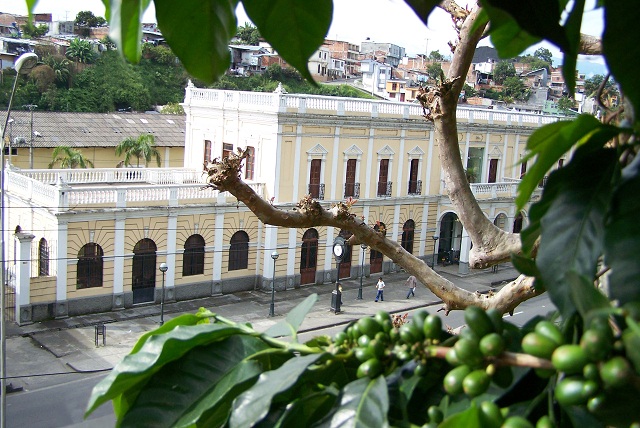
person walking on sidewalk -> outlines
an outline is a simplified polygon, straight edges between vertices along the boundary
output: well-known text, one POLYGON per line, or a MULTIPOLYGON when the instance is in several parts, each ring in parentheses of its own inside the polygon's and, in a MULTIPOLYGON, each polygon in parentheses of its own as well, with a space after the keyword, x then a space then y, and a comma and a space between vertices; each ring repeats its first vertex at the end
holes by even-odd
POLYGON ((417 285, 417 281, 415 277, 415 276, 412 275, 407 279, 406 284, 409 288, 408 293, 406 298, 409 299, 411 295, 412 296, 415 297, 415 290, 417 285))
POLYGON ((382 277, 380 277, 376 285, 377 292, 375 300, 375 302, 378 302, 378 300, 384 301, 383 292, 383 290, 385 286, 385 284, 382 277))

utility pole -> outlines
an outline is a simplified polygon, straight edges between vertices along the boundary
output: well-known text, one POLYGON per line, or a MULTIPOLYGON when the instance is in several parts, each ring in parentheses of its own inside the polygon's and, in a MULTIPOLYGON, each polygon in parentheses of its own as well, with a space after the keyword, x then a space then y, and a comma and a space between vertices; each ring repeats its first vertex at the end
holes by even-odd
POLYGON ((30 169, 33 169, 34 158, 33 153, 34 138, 33 123, 33 110, 39 106, 33 104, 29 104, 24 106, 24 107, 28 108, 31 113, 30 118, 30 148, 29 152, 30 156, 30 169))

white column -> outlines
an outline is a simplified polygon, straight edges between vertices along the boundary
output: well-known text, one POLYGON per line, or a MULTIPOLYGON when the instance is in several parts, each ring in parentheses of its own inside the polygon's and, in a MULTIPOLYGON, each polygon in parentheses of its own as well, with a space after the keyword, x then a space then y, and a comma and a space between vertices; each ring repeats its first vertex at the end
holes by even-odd
POLYGON ((484 183, 488 182, 489 162, 489 146, 490 134, 487 132, 485 135, 485 146, 482 173, 483 174, 480 178, 480 183, 484 183))
POLYGON ((399 228, 402 226, 399 224, 400 220, 400 205, 396 203, 394 206, 394 216, 393 221, 392 236, 392 240, 396 242, 398 242, 399 232, 399 228))
POLYGON ((175 285, 175 279, 177 268, 176 264, 177 242, 177 213, 171 212, 168 217, 167 228, 167 238, 166 261, 168 268, 165 285, 171 300, 173 297, 173 288, 175 285))
POLYGON ((428 220, 429 204, 425 202, 422 206, 423 207, 420 227, 419 244, 419 256, 422 257, 425 255, 427 238, 428 220))
POLYGON ((57 266, 56 289, 56 300, 55 317, 65 317, 68 315, 67 298, 67 265, 68 261, 67 258, 68 254, 67 241, 68 226, 67 222, 63 220, 58 222, 57 249, 57 266))
POLYGON ((113 267, 114 271, 113 280, 113 308, 124 308, 124 278, 123 274, 124 270, 125 240, 126 215, 118 213, 115 220, 114 247, 114 260, 113 267))
POLYGON ((213 257, 213 271, 212 280, 215 282, 213 283, 221 281, 222 261, 224 249, 224 244, 223 240, 224 236, 224 213, 219 213, 215 215, 215 223, 214 248, 215 249, 213 257))
POLYGON ((333 257, 332 248, 334 241, 335 227, 326 227, 326 233, 327 235, 324 262, 324 267, 325 277, 323 278, 323 282, 331 282, 331 277, 326 275, 329 275, 331 271, 334 258, 333 257))
MULTIPOLYGON (((331 169, 333 177, 331 181, 330 200, 336 200, 336 195, 341 201, 343 198, 343 192, 339 188, 338 183, 340 183, 338 166, 339 156, 340 132, 340 126, 335 127, 331 164, 331 169)), ((344 183, 344 179, 346 170, 346 168, 341 171, 342 183, 344 183)))
POLYGON ((278 226, 266 225, 265 228, 265 251, 263 257, 263 264, 264 266, 263 277, 269 279, 269 285, 274 274, 273 258, 272 260, 271 256, 272 252, 275 251, 281 252, 277 249, 278 243, 277 239, 278 233, 278 226))
MULTIPOLYGON (((501 165, 500 166, 500 175, 497 181, 501 182, 505 181, 506 173, 506 164, 508 163, 507 159, 508 141, 508 134, 505 133, 503 136, 504 140, 503 149, 503 154, 500 160, 501 165)), ((516 168, 517 166, 515 163, 510 166, 512 168, 516 168)), ((516 150, 515 146, 513 150, 516 150)))
POLYGON ((462 228, 462 235, 460 251, 459 263, 459 267, 458 269, 460 274, 467 274, 469 271, 469 254, 471 247, 471 240, 465 228, 462 228))
POLYGON ((407 182, 409 181, 403 181, 403 173, 405 168, 408 168, 407 164, 404 159, 405 155, 405 141, 406 131, 402 128, 400 139, 400 146, 399 153, 397 178, 396 181, 397 183, 394 187, 394 191, 392 191, 392 196, 402 196, 401 190, 408 191, 407 182))
POLYGON ((429 133, 429 143, 428 150, 427 154, 426 173, 424 180, 424 195, 430 195, 433 189, 437 193, 438 193, 440 186, 438 181, 438 186, 434 189, 431 188, 431 174, 432 166, 435 161, 433 154, 434 150, 434 129, 431 129, 429 133))
MULTIPOLYGON (((296 128, 295 149, 293 171, 293 177, 292 200, 296 201, 301 199, 299 188, 301 168, 302 163, 301 162, 302 126, 298 125, 296 128)), ((279 127, 278 140, 279 147, 281 142, 282 136, 282 126, 280 123, 279 127)), ((304 194, 308 193, 308 190, 304 189, 304 194)), ((310 163, 308 163, 308 169, 310 169, 310 163)), ((307 178, 309 175, 307 173, 307 178)))
POLYGON ((374 130, 372 126, 369 131, 368 145, 367 148, 366 174, 364 182, 365 182, 366 186, 363 193, 361 193, 361 198, 372 198, 372 193, 371 191, 372 187, 372 181, 373 183, 373 189, 377 189, 377 175, 374 179, 371 174, 372 173, 372 169, 374 141, 374 130))
POLYGON ((15 234, 19 241, 18 256, 18 262, 16 266, 16 289, 15 314, 16 318, 15 320, 18 324, 31 321, 30 302, 30 288, 31 266, 31 252, 32 242, 35 237, 33 234, 19 232, 15 234), (21 309, 23 306, 27 307, 25 316, 23 318, 21 309))
MULTIPOLYGON (((287 277, 294 277, 296 265, 295 267, 297 245, 296 238, 298 229, 294 228, 290 228, 289 230, 287 254, 287 269, 286 273, 287 277)), ((285 291, 287 287, 287 282, 285 280, 285 291)))

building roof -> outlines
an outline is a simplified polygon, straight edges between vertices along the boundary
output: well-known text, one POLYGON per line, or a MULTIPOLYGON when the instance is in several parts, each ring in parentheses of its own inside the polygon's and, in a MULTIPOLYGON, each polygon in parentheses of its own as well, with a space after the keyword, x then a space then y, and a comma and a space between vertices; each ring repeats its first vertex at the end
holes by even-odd
MULTIPOLYGON (((156 146, 161 147, 184 147, 185 139, 185 127, 186 115, 169 115, 145 113, 80 113, 33 111, 33 147, 47 147, 67 146, 80 148, 87 147, 115 147, 123 140, 130 137, 135 138, 148 133, 154 135, 156 146)), ((14 121, 8 125, 5 135, 13 138, 12 144, 20 145, 25 144, 30 145, 31 112, 22 110, 18 111, 12 110, 11 117, 14 121)), ((4 115, 2 115, 2 124, 4 124, 4 115)))

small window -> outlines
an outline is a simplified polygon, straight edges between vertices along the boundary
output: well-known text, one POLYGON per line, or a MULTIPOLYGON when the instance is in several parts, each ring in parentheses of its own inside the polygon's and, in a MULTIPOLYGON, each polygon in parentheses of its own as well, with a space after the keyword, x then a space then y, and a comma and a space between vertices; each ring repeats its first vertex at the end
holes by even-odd
POLYGON ((205 245, 205 240, 201 235, 197 234, 190 236, 186 241, 184 246, 183 263, 183 276, 199 275, 204 273, 205 245))
POLYGON ((249 238, 246 232, 242 231, 237 231, 231 238, 229 252, 229 271, 235 270, 246 269, 248 268, 248 260, 249 238))
POLYGON ((38 276, 49 276, 49 249, 48 244, 45 238, 43 238, 39 241, 38 250, 38 276))
POLYGON ((255 148, 248 145, 247 150, 247 156, 245 159, 246 163, 245 172, 245 179, 250 180, 254 180, 255 157, 255 148))
POLYGON ((210 140, 205 140, 204 145, 204 160, 203 160, 205 169, 211 161, 211 156, 212 144, 210 140))
POLYGON ((222 156, 223 159, 229 157, 229 156, 233 151, 233 144, 223 143, 223 147, 222 156))

